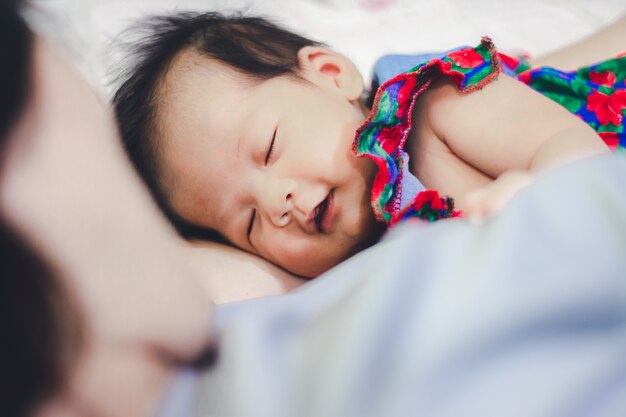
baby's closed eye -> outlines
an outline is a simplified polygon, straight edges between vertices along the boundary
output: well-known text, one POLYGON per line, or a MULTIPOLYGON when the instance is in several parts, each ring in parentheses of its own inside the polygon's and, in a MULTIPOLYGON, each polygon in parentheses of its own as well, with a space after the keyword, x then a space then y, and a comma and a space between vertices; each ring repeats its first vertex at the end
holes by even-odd
POLYGON ((277 125, 274 129, 273 135, 268 148, 265 159, 265 165, 267 166, 271 159, 274 153, 274 148, 278 127, 277 125))
POLYGON ((252 209, 249 221, 246 235, 248 241, 251 246, 253 246, 251 240, 251 235, 256 217, 257 210, 256 209, 252 209))

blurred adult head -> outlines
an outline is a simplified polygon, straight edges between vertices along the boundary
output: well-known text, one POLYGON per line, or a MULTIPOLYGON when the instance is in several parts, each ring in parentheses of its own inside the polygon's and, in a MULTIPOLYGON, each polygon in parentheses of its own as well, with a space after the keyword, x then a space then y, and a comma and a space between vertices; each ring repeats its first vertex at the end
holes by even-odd
POLYGON ((146 415, 153 410, 176 364, 195 360, 205 352, 210 339, 212 303, 187 266, 173 230, 162 217, 123 153, 110 111, 82 77, 48 42, 31 32, 19 13, 20 2, 3 0, 0 4, 0 335, 0 415, 19 417, 29 415, 146 415))

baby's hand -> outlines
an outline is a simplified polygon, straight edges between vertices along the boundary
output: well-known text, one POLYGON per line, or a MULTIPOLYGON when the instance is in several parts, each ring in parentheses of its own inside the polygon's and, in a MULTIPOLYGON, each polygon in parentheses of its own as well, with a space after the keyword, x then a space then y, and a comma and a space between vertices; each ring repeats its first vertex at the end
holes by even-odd
POLYGON ((527 171, 519 170, 512 170, 504 173, 491 183, 483 187, 468 194, 465 201, 464 210, 465 217, 472 222, 479 223, 488 217, 501 211, 514 195, 533 181, 534 177, 527 171))

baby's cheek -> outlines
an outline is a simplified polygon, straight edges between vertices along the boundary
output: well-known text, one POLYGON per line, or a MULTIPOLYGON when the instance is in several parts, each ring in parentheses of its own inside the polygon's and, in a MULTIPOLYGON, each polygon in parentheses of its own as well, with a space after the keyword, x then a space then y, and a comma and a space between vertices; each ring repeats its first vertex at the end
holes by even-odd
POLYGON ((320 237, 309 236, 308 239, 283 239, 275 244, 272 250, 272 257, 275 263, 287 270, 295 274, 308 277, 314 277, 322 273, 341 262, 341 249, 324 241, 320 237))

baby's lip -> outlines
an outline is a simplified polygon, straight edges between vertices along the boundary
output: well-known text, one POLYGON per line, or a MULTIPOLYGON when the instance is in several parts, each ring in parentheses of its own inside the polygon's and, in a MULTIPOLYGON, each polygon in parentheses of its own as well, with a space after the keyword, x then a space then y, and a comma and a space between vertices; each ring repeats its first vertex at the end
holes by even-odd
POLYGON ((309 214, 306 222, 308 230, 314 233, 328 233, 334 217, 333 191, 330 191, 323 200, 319 202, 309 214))
POLYGON ((317 217, 319 214, 319 209, 323 202, 327 200, 327 195, 310 211, 306 219, 306 224, 305 222, 306 230, 310 234, 316 234, 320 233, 320 231, 317 222, 318 221, 317 217))

